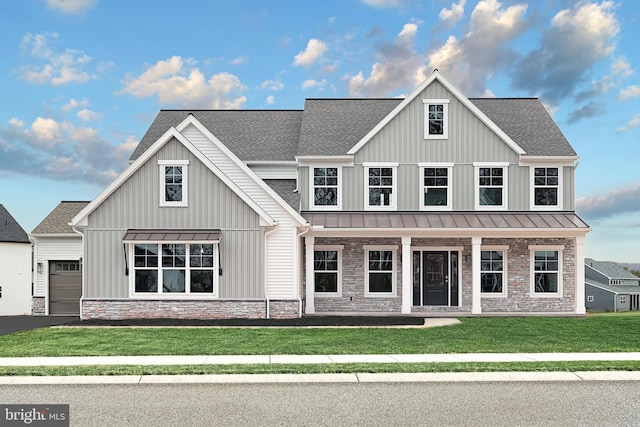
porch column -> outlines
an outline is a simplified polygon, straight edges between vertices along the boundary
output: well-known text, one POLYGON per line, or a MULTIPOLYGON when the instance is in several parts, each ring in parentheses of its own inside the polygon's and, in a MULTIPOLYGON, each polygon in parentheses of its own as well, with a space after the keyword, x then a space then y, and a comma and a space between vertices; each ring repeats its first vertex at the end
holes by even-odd
POLYGON ((576 248, 575 261, 575 287, 576 309, 576 314, 586 314, 585 299, 585 262, 584 258, 585 248, 585 236, 580 236, 576 238, 575 244, 576 248))
POLYGON ((482 311, 481 306, 481 249, 482 237, 472 237, 472 314, 481 314, 482 311))
POLYGON ((305 281, 306 299, 305 314, 315 314, 314 293, 315 286, 314 273, 314 244, 315 238, 312 236, 305 236, 305 275, 306 279, 305 281))
POLYGON ((411 237, 402 237, 402 311, 401 309, 402 314, 407 314, 411 313, 412 293, 412 274, 411 242, 411 237))

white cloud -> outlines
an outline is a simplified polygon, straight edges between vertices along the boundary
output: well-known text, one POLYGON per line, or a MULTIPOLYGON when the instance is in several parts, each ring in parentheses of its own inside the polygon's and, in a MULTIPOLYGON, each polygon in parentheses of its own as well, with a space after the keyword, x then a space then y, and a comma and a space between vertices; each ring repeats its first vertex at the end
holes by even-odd
POLYGON ((83 121, 87 121, 98 120, 102 118, 102 114, 93 111, 88 109, 82 109, 76 113, 76 116, 83 121))
POLYGON ((605 194, 591 197, 580 198, 576 200, 576 211, 586 219, 601 219, 629 212, 640 212, 640 182, 635 182, 624 188, 616 189, 612 190, 605 194))
POLYGON ((463 17, 464 13, 464 7, 466 3, 466 0, 459 0, 458 3, 453 2, 450 9, 442 8, 439 14, 439 17, 443 24, 447 26, 452 26, 463 17))
POLYGON ((70 111, 77 108, 86 106, 90 103, 85 99, 78 101, 73 98, 71 98, 68 103, 62 106, 62 110, 65 111, 70 111))
POLYGON ((633 128, 640 127, 640 113, 638 113, 631 119, 627 125, 618 128, 617 130, 621 132, 624 132, 633 128))
POLYGON ((277 80, 265 80, 260 86, 261 89, 265 89, 275 91, 279 91, 284 89, 284 84, 281 82, 277 80))
POLYGON ((310 39, 307 44, 306 49, 297 54, 294 59, 293 66, 308 66, 313 65, 316 61, 320 59, 325 52, 329 49, 327 43, 317 39, 310 39))
POLYGON ((633 74, 633 70, 628 62, 625 58, 617 58, 612 65, 612 71, 613 75, 620 75, 623 77, 628 77, 633 74))
POLYGON ((268 95, 265 101, 267 105, 273 105, 275 101, 275 97, 272 95, 268 95))
POLYGON ((636 85, 630 85, 625 88, 619 91, 619 101, 623 101, 631 99, 638 97, 640 97, 640 86, 636 85))
POLYGON ((213 75, 207 80, 200 70, 178 55, 167 60, 159 61, 137 77, 128 76, 123 80, 124 87, 120 93, 128 93, 136 97, 145 97, 158 96, 159 102, 163 104, 176 104, 189 108, 237 109, 242 107, 246 102, 246 97, 240 94, 247 89, 236 76, 225 72, 213 75))
POLYGON ((241 57, 234 58, 231 62, 232 65, 238 65, 246 63, 248 60, 249 59, 245 56, 239 56, 241 57))
POLYGON ((64 13, 71 14, 79 14, 96 5, 98 0, 46 0, 47 4, 50 8, 56 9, 64 13))
POLYGON ((301 86, 303 90, 313 88, 321 89, 325 87, 328 83, 326 79, 324 79, 320 81, 312 79, 308 79, 303 82, 302 86, 301 86))
POLYGON ((375 7, 378 8, 387 8, 396 7, 400 5, 401 4, 401 0, 362 0, 363 3, 369 6, 375 7))

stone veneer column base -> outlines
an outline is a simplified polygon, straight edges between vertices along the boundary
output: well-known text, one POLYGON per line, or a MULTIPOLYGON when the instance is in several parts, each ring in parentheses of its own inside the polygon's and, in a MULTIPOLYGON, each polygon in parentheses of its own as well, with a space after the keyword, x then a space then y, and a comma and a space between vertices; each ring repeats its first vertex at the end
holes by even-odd
MULTIPOLYGON (((153 318, 174 319, 263 319, 267 317, 266 300, 141 300, 119 299, 90 299, 86 298, 81 300, 82 320, 97 319, 113 320, 153 318)), ((275 319, 298 318, 299 303, 295 300, 270 300, 270 317, 275 319)))
POLYGON ((42 316, 46 315, 45 298, 46 297, 38 297, 34 296, 33 298, 32 296, 32 315, 35 316, 42 316))

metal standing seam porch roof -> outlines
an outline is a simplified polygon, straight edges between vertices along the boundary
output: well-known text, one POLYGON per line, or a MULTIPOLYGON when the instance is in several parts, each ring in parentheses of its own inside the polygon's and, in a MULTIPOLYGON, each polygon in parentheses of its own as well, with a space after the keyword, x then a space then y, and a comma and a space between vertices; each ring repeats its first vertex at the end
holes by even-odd
POLYGON ((208 229, 202 230, 186 229, 182 230, 174 229, 129 229, 123 238, 123 242, 137 242, 160 241, 179 241, 192 242, 196 241, 209 242, 220 241, 221 231, 216 229, 208 229))

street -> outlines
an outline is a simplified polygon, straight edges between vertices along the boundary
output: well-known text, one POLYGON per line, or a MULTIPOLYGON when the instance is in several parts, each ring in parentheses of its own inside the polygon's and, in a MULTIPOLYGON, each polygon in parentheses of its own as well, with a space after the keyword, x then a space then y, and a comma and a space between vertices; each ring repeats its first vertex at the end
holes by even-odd
POLYGON ((483 425, 498 426, 580 426, 587 425, 610 426, 638 425, 640 416, 640 383, 633 381, 603 382, 598 381, 576 382, 403 383, 209 384, 63 385, 0 385, 0 403, 69 404, 71 425, 87 427, 94 426, 293 426, 301 425, 350 426, 356 425, 441 426, 483 425))

